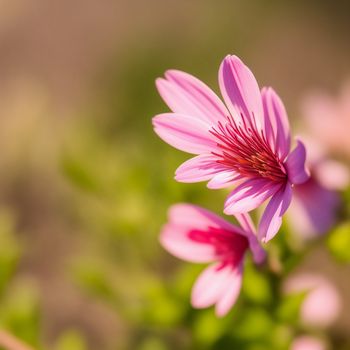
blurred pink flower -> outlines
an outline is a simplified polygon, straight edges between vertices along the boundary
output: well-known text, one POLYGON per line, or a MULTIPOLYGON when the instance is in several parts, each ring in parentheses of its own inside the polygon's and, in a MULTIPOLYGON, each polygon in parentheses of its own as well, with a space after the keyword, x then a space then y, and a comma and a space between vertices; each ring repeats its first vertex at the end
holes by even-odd
POLYGON ((337 318, 339 316, 341 308, 341 300, 338 291, 328 279, 320 275, 308 273, 301 273, 303 274, 294 275, 287 279, 284 285, 284 289, 285 293, 296 293, 306 291, 307 294, 302 304, 300 312, 301 321, 306 325, 323 328, 330 326, 337 318))
POLYGON ((311 135, 326 147, 326 150, 346 157, 350 161, 350 139, 349 135, 350 125, 350 80, 343 87, 338 97, 336 98, 323 92, 315 92, 306 96, 302 104, 302 113, 305 117, 308 128, 311 135))
POLYGON ((306 151, 302 142, 298 139, 296 148, 290 153, 290 132, 288 118, 282 102, 272 88, 263 88, 261 92, 253 74, 237 56, 226 56, 219 69, 219 85, 227 107, 211 89, 194 77, 184 72, 172 70, 166 72, 165 79, 157 79, 157 87, 161 96, 173 112, 158 115, 153 118, 154 131, 166 142, 179 150, 198 155, 184 163, 177 169, 175 179, 181 182, 196 182, 210 180, 207 186, 212 189, 224 188, 233 184, 238 185, 229 195, 225 203, 224 212, 229 215, 251 211, 270 198, 260 222, 258 233, 259 238, 266 242, 277 233, 281 224, 283 215, 289 206, 292 196, 292 184, 301 184, 309 178, 305 166, 306 151))
POLYGON ((327 348, 326 344, 320 339, 312 336, 303 335, 305 336, 300 336, 294 339, 291 346, 291 350, 326 350, 327 348))
POLYGON ((242 227, 231 224, 213 213, 199 207, 188 204, 178 204, 171 207, 168 214, 169 222, 163 227, 160 238, 162 246, 173 255, 186 261, 198 263, 213 263, 204 270, 198 278, 192 290, 191 304, 196 308, 204 308, 215 304, 217 316, 224 316, 231 308, 238 298, 242 282, 243 260, 247 250, 251 250, 255 262, 260 263, 265 259, 265 253, 257 241, 253 224, 248 214, 240 214, 236 216, 242 227))
POLYGON ((305 183, 297 185, 293 187, 293 199, 288 214, 289 222, 293 228, 293 232, 302 238, 308 239, 327 232, 335 224, 337 217, 337 213, 341 203, 341 199, 337 191, 345 189, 349 184, 350 177, 348 168, 336 161, 328 159, 320 146, 308 139, 304 138, 308 151, 307 165, 310 170, 310 177, 305 183))

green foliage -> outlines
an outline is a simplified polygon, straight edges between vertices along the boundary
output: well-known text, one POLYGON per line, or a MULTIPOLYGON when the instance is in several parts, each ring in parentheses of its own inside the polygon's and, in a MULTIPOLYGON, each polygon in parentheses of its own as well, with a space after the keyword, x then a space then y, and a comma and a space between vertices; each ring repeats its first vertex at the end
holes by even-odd
POLYGON ((75 265, 73 272, 73 277, 79 286, 89 293, 89 294, 97 296, 99 298, 107 300, 107 301, 113 299, 114 295, 114 291, 108 276, 106 272, 102 267, 95 263, 86 260, 75 265))
POLYGON ((215 342, 220 339, 221 336, 225 333, 228 323, 226 320, 220 319, 217 318, 212 310, 204 310, 197 315, 193 328, 193 335, 197 343, 202 345, 202 347, 211 345, 215 342))
POLYGON ((289 294, 283 297, 277 309, 277 314, 278 318, 285 322, 289 322, 290 324, 297 323, 299 319, 300 311, 301 306, 307 294, 307 291, 301 291, 303 292, 289 294))
POLYGON ((175 297, 163 284, 158 281, 152 282, 146 288, 145 294, 145 298, 146 306, 144 316, 144 321, 148 324, 156 325, 160 327, 170 327, 178 324, 183 318, 184 310, 184 306, 182 303, 182 301, 175 297))
POLYGON ((330 234, 327 239, 327 244, 330 251, 336 259, 342 262, 350 262, 350 222, 345 222, 334 229, 330 234))
POLYGON ((15 271, 20 255, 21 250, 19 243, 14 236, 14 227, 13 221, 9 213, 2 211, 0 213, 0 266, 1 270, 0 277, 0 294, 1 296, 4 292, 15 271))
POLYGON ((87 350, 88 348, 85 340, 83 336, 81 335, 79 331, 75 330, 67 330, 58 338, 55 345, 54 350, 87 350))
POLYGON ((136 130, 137 137, 130 142, 125 135, 129 132, 127 121, 120 121, 124 129, 115 140, 109 139, 109 135, 104 128, 88 128, 75 139, 75 143, 65 150, 61 164, 64 175, 72 186, 74 206, 79 208, 79 224, 85 231, 84 240, 92 256, 97 256, 95 261, 76 256, 72 274, 73 280, 82 290, 97 300, 102 300, 122 318, 132 331, 130 336, 125 336, 126 348, 141 349, 170 349, 174 348, 197 349, 288 350, 294 334, 304 327, 300 324, 299 312, 306 293, 284 296, 280 291, 285 276, 300 264, 306 247, 296 242, 287 226, 283 226, 279 235, 267 245, 268 259, 266 266, 258 267, 249 259, 245 266, 242 292, 238 302, 228 316, 222 319, 216 317, 213 308, 205 310, 193 310, 190 305, 190 296, 192 285, 204 266, 182 263, 161 251, 156 237, 166 218, 166 208, 173 203, 183 201, 197 203, 217 211, 218 203, 222 203, 226 195, 225 191, 206 191, 201 184, 189 186, 178 184, 168 177, 185 158, 175 151, 171 151, 149 135, 136 130), (183 334, 183 339, 177 338, 178 333, 183 334))
POLYGON ((167 350, 168 348, 165 342, 159 338, 152 336, 153 337, 148 337, 141 342, 141 343, 137 349, 138 350, 167 350))
POLYGON ((93 193, 98 193, 101 189, 100 184, 97 180, 94 167, 92 167, 92 164, 87 163, 83 163, 80 158, 75 158, 69 155, 64 155, 62 158, 62 168, 64 173, 66 177, 70 179, 70 181, 78 187, 86 191, 89 191, 93 193))
POLYGON ((258 304, 266 305, 272 302, 272 293, 271 286, 267 278, 258 270, 250 263, 245 267, 244 278, 244 282, 243 286, 242 291, 246 298, 252 302, 258 304))
POLYGON ((263 340, 269 336, 269 333, 273 326, 273 321, 270 314, 263 308, 256 307, 254 308, 250 308, 243 312, 242 317, 239 322, 236 326, 234 332, 235 336, 246 341, 263 340))
POLYGON ((24 279, 13 282, 9 291, 3 297, 0 318, 0 324, 22 340, 34 346, 38 346, 40 338, 40 319, 39 298, 36 286, 30 281, 24 279))

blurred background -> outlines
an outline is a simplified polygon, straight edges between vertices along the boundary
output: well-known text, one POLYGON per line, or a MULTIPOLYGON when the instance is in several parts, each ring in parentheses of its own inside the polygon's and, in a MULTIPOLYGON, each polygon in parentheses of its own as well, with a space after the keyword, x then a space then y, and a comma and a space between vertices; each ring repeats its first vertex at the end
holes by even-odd
MULTIPOLYGON (((217 91, 217 71, 222 58, 229 53, 239 55, 253 71, 260 85, 272 85, 285 101, 294 130, 303 133, 301 104, 305 95, 317 88, 335 95, 350 75, 349 15, 350 5, 348 1, 208 1, 52 0, 48 1, 2 0, 0 6, 0 326, 36 349, 72 350, 97 349, 129 349, 152 350, 175 349, 286 349, 296 334, 306 331, 298 324, 297 307, 280 296, 276 276, 263 277, 248 263, 242 300, 225 319, 217 320, 212 310, 194 311, 189 304, 191 284, 202 267, 183 263, 169 256, 158 244, 158 235, 169 205, 182 201, 199 204, 221 213, 226 191, 208 191, 203 184, 188 185, 173 181, 174 170, 188 156, 164 144, 152 131, 151 119, 154 115, 168 110, 156 92, 154 80, 170 68, 184 70, 200 78, 217 91)), ((340 240, 341 262, 335 259, 326 239, 307 247, 308 254, 299 253, 296 270, 325 274, 337 288, 342 299, 342 311, 335 323, 327 330, 310 329, 324 340, 331 349, 350 349, 350 319, 348 234, 344 233, 340 240)), ((349 211, 343 210, 339 220, 343 221, 349 211)), ((288 251, 292 249, 284 241, 279 243, 288 251)))

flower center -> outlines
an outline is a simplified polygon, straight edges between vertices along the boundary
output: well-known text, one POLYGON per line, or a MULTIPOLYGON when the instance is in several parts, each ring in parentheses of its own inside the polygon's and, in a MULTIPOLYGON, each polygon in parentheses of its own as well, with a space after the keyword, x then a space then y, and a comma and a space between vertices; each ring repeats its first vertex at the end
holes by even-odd
POLYGON ((245 252, 248 249, 249 245, 248 239, 244 236, 240 234, 222 229, 223 228, 208 227, 207 231, 198 230, 194 230, 190 231, 188 235, 190 239, 199 243, 209 244, 215 247, 216 254, 226 263, 230 263, 234 265, 238 264, 242 259, 245 252))
POLYGON ((219 122, 216 128, 214 127, 209 132, 216 137, 218 146, 221 152, 211 152, 218 157, 217 162, 226 166, 232 169, 239 174, 245 177, 252 178, 263 178, 271 180, 275 182, 286 182, 287 175, 282 162, 277 155, 271 148, 264 134, 258 132, 255 126, 247 124, 244 118, 242 117, 243 122, 238 124, 231 116, 228 116, 226 124, 219 122))

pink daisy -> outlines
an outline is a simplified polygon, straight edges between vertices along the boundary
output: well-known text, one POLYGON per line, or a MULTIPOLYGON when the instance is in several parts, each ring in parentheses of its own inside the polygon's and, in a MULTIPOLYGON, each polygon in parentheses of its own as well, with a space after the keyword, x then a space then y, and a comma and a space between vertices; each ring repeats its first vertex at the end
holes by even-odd
POLYGON ((320 141, 327 151, 341 156, 348 161, 350 160, 350 140, 349 136, 350 124, 350 80, 344 83, 337 96, 333 96, 323 91, 313 91, 306 95, 303 100, 301 105, 302 113, 305 117, 306 124, 308 131, 315 139, 320 141))
POLYGON ((184 163, 177 169, 175 179, 181 182, 190 182, 209 181, 207 186, 212 189, 223 188, 232 185, 236 185, 235 189, 230 193, 225 203, 224 212, 229 215, 251 211, 270 198, 262 217, 258 232, 259 238, 266 242, 275 236, 281 224, 281 219, 290 204, 292 193, 291 188, 293 184, 300 184, 307 180, 308 174, 305 168, 306 151, 302 142, 298 140, 296 148, 290 152, 290 132, 287 114, 281 100, 271 88, 264 88, 260 91, 256 80, 251 71, 235 56, 227 56, 222 62, 219 72, 219 84, 226 106, 209 87, 194 77, 184 72, 172 70, 166 72, 165 79, 158 79, 156 83, 161 96, 173 112, 158 115, 153 118, 154 131, 166 142, 179 150, 198 155, 184 163))
POLYGON ((251 250, 255 263, 261 263, 265 257, 265 253, 259 244, 255 235, 255 229, 248 214, 238 215, 236 216, 240 223, 241 228, 224 220, 213 213, 197 206, 186 204, 178 204, 171 207, 169 211, 169 221, 162 229, 160 240, 163 247, 174 256, 190 262, 201 263, 213 263, 204 270, 198 278, 192 290, 191 304, 196 308, 205 308, 215 304, 217 316, 224 316, 231 308, 238 298, 242 282, 243 261, 246 251, 251 250))
POLYGON ((289 276, 284 282, 283 289, 285 294, 291 294, 301 292, 305 292, 307 293, 301 305, 300 314, 301 320, 304 325, 319 328, 325 328, 331 326, 338 318, 341 312, 342 305, 341 298, 337 289, 326 277, 313 272, 305 272, 289 276))
POLYGON ((294 339, 291 345, 291 350, 324 350, 328 349, 328 347, 326 343, 321 339, 310 335, 301 335, 303 336, 299 336, 294 339))

